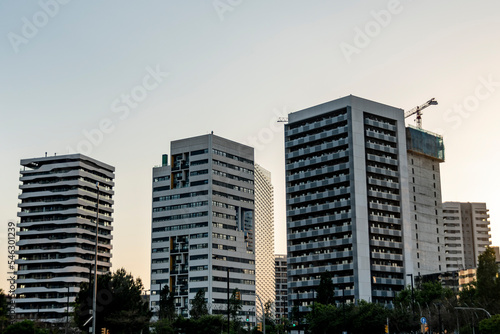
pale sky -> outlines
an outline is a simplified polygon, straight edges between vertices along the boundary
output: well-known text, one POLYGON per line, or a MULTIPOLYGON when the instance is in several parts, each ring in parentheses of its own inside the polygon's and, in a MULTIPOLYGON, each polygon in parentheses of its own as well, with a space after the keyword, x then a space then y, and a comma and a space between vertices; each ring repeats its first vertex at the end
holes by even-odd
POLYGON ((78 151, 116 167, 116 175, 113 253, 113 270, 123 267, 149 287, 151 216, 151 168, 161 163, 161 155, 169 152, 170 141, 210 133, 252 145, 256 148, 256 162, 271 171, 275 189, 276 217, 275 227, 276 253, 286 253, 284 181, 283 125, 276 119, 292 112, 351 94, 408 110, 434 97, 440 104, 424 110, 423 128, 445 135, 446 162, 441 164, 443 201, 486 202, 490 210, 493 245, 500 245, 500 205, 495 191, 500 188, 498 173, 500 134, 500 86, 499 1, 362 0, 358 1, 297 0, 135 1, 3 0, 0 4, 0 110, 1 114, 0 149, 0 240, 3 257, 0 261, 0 287, 7 288, 7 221, 17 220, 20 159, 78 151))

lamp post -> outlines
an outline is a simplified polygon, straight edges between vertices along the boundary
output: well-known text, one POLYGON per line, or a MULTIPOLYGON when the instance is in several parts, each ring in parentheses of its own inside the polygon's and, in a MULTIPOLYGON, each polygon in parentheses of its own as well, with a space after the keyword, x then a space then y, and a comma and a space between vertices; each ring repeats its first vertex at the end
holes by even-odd
POLYGON ((98 240, 99 218, 99 182, 96 183, 97 194, 96 217, 96 222, 95 243, 95 247, 94 270, 94 282, 93 293, 92 324, 92 333, 95 334, 96 332, 96 315, 97 317, 96 311, 97 307, 96 303, 97 293, 97 273, 98 251, 98 240))
POLYGON ((159 293, 158 310, 158 320, 161 320, 162 306, 162 284, 160 280, 159 285, 159 293))
POLYGON ((255 295, 257 298, 261 306, 263 322, 263 334, 267 333, 266 332, 265 325, 265 317, 264 306, 259 296, 260 295, 255 294, 255 295))
POLYGON ((411 294, 412 308, 412 312, 413 316, 415 314, 414 309, 414 291, 413 274, 412 273, 405 275, 411 277, 411 294))
POLYGON ((68 330, 69 318, 69 301, 70 287, 68 283, 67 288, 67 297, 66 318, 65 333, 67 334, 68 330))

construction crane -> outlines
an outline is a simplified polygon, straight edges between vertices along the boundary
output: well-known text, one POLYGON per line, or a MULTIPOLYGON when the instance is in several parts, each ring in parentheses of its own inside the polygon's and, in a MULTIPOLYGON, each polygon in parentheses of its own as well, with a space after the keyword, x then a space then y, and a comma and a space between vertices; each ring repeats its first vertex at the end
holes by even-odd
POLYGON ((414 108, 410 110, 405 113, 405 118, 407 118, 415 114, 417 115, 416 120, 417 128, 421 129, 422 127, 422 110, 432 105, 436 105, 439 103, 434 99, 436 98, 433 98, 421 105, 414 108))

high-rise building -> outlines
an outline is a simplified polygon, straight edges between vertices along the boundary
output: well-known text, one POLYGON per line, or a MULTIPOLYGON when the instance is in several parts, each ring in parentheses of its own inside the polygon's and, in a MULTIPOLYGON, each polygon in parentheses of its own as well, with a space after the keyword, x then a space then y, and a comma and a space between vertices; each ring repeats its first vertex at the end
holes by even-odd
POLYGON ((276 317, 277 321, 281 321, 282 318, 288 318, 288 301, 287 294, 288 296, 287 287, 287 255, 283 254, 275 254, 275 287, 276 291, 275 293, 276 297, 275 301, 276 309, 276 317))
POLYGON ((159 309, 160 290, 166 286, 174 296, 176 312, 189 317, 189 301, 193 299, 199 290, 204 290, 211 314, 226 314, 227 310, 228 276, 229 276, 229 294, 239 289, 243 306, 240 314, 255 317, 255 247, 254 153, 253 148, 210 134, 171 142, 169 165, 167 155, 163 156, 162 166, 153 168, 152 213, 151 293, 151 307, 155 310, 159 309))
POLYGON ((442 207, 440 173, 440 163, 444 162, 444 150, 443 137, 425 130, 409 126, 406 130, 406 134, 409 174, 409 188, 410 198, 413 256, 414 271, 416 276, 440 273, 446 269, 444 239, 444 231, 442 215, 442 207))
POLYGON ((487 246, 491 246, 490 224, 488 210, 485 203, 444 202, 443 207, 446 260, 446 267, 447 271, 476 268, 478 263, 478 256, 484 251, 487 246))
POLYGON ((111 245, 113 224, 114 167, 80 154, 21 159, 21 185, 19 221, 17 273, 16 306, 15 313, 18 318, 27 318, 53 322, 65 322, 82 282, 89 280, 90 271, 94 264, 97 206, 99 211, 98 266, 98 275, 110 272, 111 262, 111 245))
POLYGON ((289 114, 285 131, 288 271, 288 307, 298 306, 300 312, 310 311, 321 274, 331 272, 337 302, 353 302, 360 299, 389 305, 398 291, 402 290, 409 280, 406 276, 413 273, 409 196, 408 187, 408 165, 403 110, 357 97, 352 95, 289 114))
MULTIPOLYGON (((274 307, 275 295, 275 283, 274 240, 274 192, 271 180, 271 173, 256 163, 255 168, 255 264, 256 293, 264 304, 270 302, 274 307)), ((262 308, 256 307, 257 318, 262 316, 262 308)))

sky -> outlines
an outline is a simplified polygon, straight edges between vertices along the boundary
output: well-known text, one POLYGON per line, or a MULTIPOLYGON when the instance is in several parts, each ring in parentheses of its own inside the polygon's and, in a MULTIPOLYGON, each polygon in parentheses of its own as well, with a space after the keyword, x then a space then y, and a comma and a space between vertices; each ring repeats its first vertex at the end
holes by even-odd
MULTIPOLYGON (((383 0, 333 1, 265 0, 150 1, 5 0, 0 2, 0 220, 0 241, 3 257, 0 261, 0 288, 7 289, 7 227, 9 221, 17 221, 20 159, 79 152, 116 167, 112 270, 124 268, 150 286, 151 184, 152 167, 161 163, 161 154, 169 153, 170 141, 210 133, 254 146, 256 162, 271 172, 275 193, 275 252, 286 253, 283 123, 275 122, 289 113, 351 94, 407 110, 435 97, 439 104, 424 110, 423 128, 444 135, 447 159, 441 166, 443 201, 486 202, 489 209, 493 245, 500 245, 500 205, 496 192, 500 187, 498 175, 500 134, 497 127, 500 122, 500 46, 498 42, 500 2, 493 0, 474 2, 463 0, 383 0)), ((415 124, 411 116, 407 124, 415 124)))

